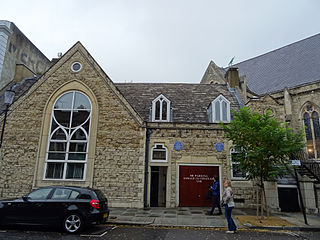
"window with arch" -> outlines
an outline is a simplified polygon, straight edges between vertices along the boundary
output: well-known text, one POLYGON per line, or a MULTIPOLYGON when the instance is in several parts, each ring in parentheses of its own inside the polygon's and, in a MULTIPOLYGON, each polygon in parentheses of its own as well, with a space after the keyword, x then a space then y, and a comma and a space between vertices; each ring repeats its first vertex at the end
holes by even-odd
POLYGON ((152 121, 162 121, 166 122, 170 121, 170 101, 162 94, 156 98, 152 101, 152 121))
POLYGON ((223 95, 219 95, 211 104, 212 112, 212 122, 221 122, 219 121, 226 122, 230 122, 230 103, 223 95))
POLYGON ((85 178, 89 139, 89 133, 91 118, 92 105, 88 97, 80 91, 70 91, 60 95, 55 102, 52 110, 51 121, 46 157, 44 179, 67 180, 84 180, 85 178))
POLYGON ((153 148, 152 146, 151 153, 151 161, 158 162, 167 162, 167 148, 163 145, 165 144, 155 144, 153 148))
POLYGON ((313 105, 309 104, 303 109, 303 120, 305 128, 306 137, 307 145, 307 149, 308 155, 310 159, 319 158, 320 158, 320 132, 319 119, 319 115, 318 111, 316 111, 313 105))

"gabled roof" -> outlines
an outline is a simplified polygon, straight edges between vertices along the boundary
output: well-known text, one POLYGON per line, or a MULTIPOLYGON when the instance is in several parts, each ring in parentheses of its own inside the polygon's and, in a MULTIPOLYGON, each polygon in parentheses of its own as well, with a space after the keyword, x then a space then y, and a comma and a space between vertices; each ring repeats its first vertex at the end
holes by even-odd
POLYGON ((29 77, 31 78, 26 78, 21 81, 22 82, 17 83, 13 82, 13 81, 0 91, 0 115, 3 113, 6 108, 6 104, 4 102, 4 94, 5 90, 12 90, 16 93, 15 94, 13 102, 17 101, 20 97, 24 95, 32 86, 33 84, 37 82, 38 78, 39 77, 29 77))
POLYGON ((234 65, 232 66, 239 68, 239 76, 246 75, 248 87, 251 91, 259 95, 280 91, 287 87, 295 87, 301 85, 308 84, 313 82, 320 81, 320 34, 319 34, 291 44, 267 53, 234 65))
POLYGON ((202 78, 200 83, 203 84, 208 84, 212 83, 217 84, 215 83, 221 84, 225 84, 226 81, 225 80, 224 76, 225 72, 224 69, 219 67, 211 60, 202 78))
POLYGON ((240 108, 236 98, 227 88, 226 84, 184 84, 162 83, 115 83, 117 87, 130 104, 139 114, 145 121, 150 121, 150 111, 152 107, 152 101, 162 93, 171 102, 172 114, 172 122, 208 123, 209 121, 207 109, 212 101, 221 94, 230 101, 232 109, 237 110, 240 108))
MULTIPOLYGON (((85 60, 89 62, 92 67, 101 78, 99 80, 103 81, 106 85, 113 93, 119 100, 119 103, 123 105, 130 114, 136 121, 139 125, 143 124, 143 120, 127 101, 121 94, 112 81, 102 69, 95 60, 80 42, 78 41, 53 65, 38 79, 31 79, 30 81, 26 81, 22 82, 17 90, 19 90, 19 94, 14 98, 14 101, 10 108, 12 112, 19 104, 19 102, 23 101, 25 98, 31 94, 42 84, 56 71, 71 58, 78 52, 82 55, 85 60)), ((7 86, 6 88, 2 89, 2 92, 0 92, 0 109, 2 114, 5 107, 3 97, 4 91, 11 86, 7 86)))

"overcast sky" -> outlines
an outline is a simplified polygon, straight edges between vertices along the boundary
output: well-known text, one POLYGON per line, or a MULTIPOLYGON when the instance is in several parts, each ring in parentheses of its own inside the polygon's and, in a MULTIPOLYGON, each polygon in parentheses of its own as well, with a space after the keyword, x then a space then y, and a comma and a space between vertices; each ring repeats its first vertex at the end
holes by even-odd
POLYGON ((57 56, 58 51, 64 53, 78 40, 82 43, 114 82, 179 82, 198 83, 211 59, 219 66, 227 66, 231 58, 235 56, 235 63, 248 59, 310 36, 320 33, 320 0, 314 0, 206 0, 68 0, 40 1, 32 0, 25 1, 9 0, 0 0, 1 19, 14 22, 25 35, 50 59, 57 56))

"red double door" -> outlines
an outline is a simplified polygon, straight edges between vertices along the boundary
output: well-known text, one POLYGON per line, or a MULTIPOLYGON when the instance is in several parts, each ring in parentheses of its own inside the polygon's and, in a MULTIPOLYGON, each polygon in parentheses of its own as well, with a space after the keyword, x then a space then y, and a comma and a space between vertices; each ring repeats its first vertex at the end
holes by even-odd
POLYGON ((206 198, 208 191, 208 185, 213 185, 213 177, 218 177, 219 181, 219 166, 179 166, 179 207, 207 207, 211 206, 212 200, 206 198))

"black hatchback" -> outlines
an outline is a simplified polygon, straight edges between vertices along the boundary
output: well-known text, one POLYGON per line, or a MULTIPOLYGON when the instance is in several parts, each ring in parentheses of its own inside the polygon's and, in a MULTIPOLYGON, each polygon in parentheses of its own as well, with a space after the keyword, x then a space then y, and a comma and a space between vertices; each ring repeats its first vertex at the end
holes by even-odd
POLYGON ((64 230, 69 233, 78 233, 85 225, 98 224, 105 222, 108 218, 109 214, 108 203, 107 199, 100 190, 68 186, 51 186, 37 189, 25 195, 21 198, 16 199, 2 200, 0 202, 0 224, 10 225, 15 224, 38 225, 61 225, 64 230))

